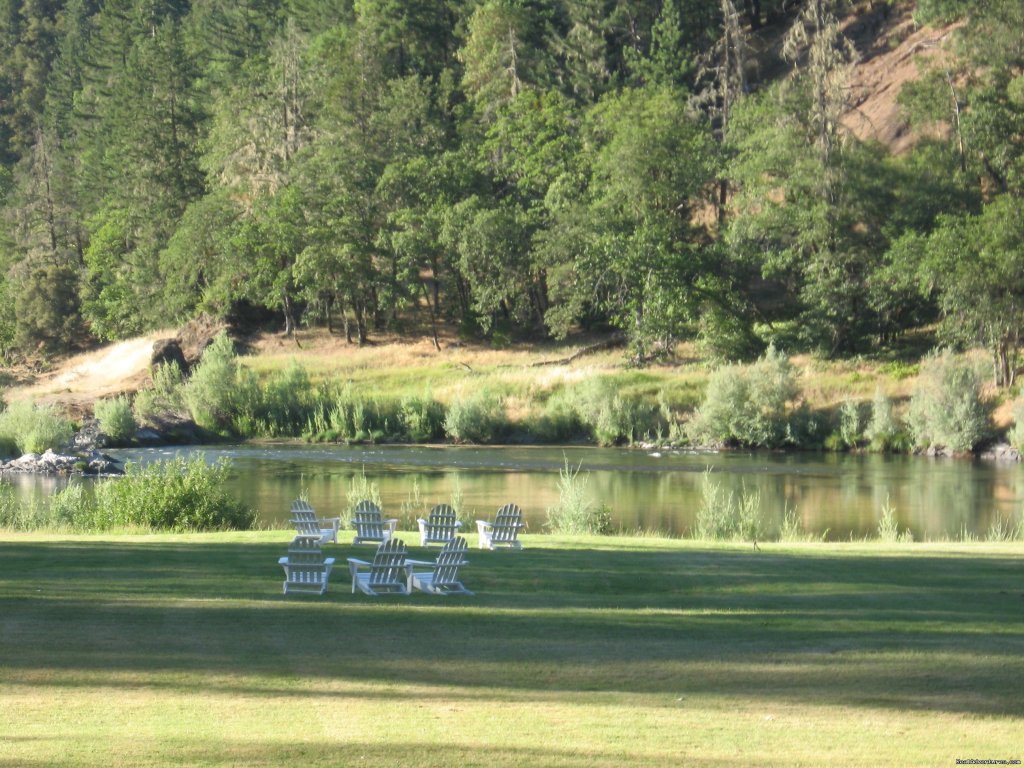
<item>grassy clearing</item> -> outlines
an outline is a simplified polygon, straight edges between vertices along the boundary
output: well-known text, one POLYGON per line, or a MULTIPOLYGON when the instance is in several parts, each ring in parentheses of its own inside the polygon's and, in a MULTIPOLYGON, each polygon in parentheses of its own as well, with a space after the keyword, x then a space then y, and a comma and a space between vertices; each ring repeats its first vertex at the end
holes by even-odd
MULTIPOLYGON (((421 595, 375 600, 350 594, 342 571, 325 597, 282 596, 276 559, 285 549, 289 534, 280 531, 193 535, 70 537, 0 534, 0 766, 404 766, 953 765, 957 758, 1021 758, 1024 671, 1024 631, 1020 544, 950 545, 764 545, 758 554, 744 547, 648 538, 527 536, 523 553, 473 551, 465 577, 478 596, 440 600, 421 595)), ((342 544, 331 551, 339 559, 370 550, 342 544)))

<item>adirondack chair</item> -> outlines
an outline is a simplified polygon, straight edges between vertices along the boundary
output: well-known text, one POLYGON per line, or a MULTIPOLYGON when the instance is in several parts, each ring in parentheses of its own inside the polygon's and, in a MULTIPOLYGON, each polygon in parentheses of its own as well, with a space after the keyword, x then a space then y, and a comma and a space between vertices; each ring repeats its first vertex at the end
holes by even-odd
POLYGON ((283 591, 286 595, 290 591, 322 594, 327 590, 329 575, 335 562, 335 558, 324 558, 320 545, 320 534, 308 535, 297 535, 289 547, 288 555, 279 559, 279 564, 284 569, 285 577, 283 584, 283 591))
POLYGON ((522 520, 522 512, 518 506, 510 503, 503 506, 498 510, 493 522, 477 520, 479 539, 479 548, 484 549, 494 549, 498 547, 506 547, 512 549, 522 549, 522 543, 518 541, 519 530, 526 526, 522 520))
POLYGON ((356 530, 356 534, 353 539, 353 544, 358 544, 366 542, 384 543, 393 537, 398 519, 383 519, 381 510, 372 501, 364 500, 357 504, 354 511, 352 521, 353 526, 356 530))
POLYGON ((453 540, 457 535, 462 523, 456 519, 456 513, 450 505, 440 504, 432 508, 426 519, 418 518, 417 521, 419 526, 421 546, 428 546, 432 544, 445 544, 453 540))
POLYGON ((414 560, 407 561, 409 568, 409 581, 411 589, 418 589, 426 593, 442 595, 447 594, 473 594, 459 579, 460 567, 468 564, 464 557, 469 548, 463 537, 455 537, 447 542, 438 554, 436 561, 432 563, 414 560), (430 570, 423 570, 424 566, 430 570))
POLYGON ((407 550, 405 543, 399 539, 390 539, 379 544, 372 563, 356 558, 348 558, 353 594, 358 589, 369 595, 390 594, 409 594, 409 585, 408 568, 406 560, 407 550))
POLYGON ((319 536, 321 543, 333 542, 337 544, 340 525, 340 517, 324 518, 318 518, 313 508, 305 500, 297 499, 291 503, 291 522, 295 527, 299 535, 305 536, 314 535, 319 536))

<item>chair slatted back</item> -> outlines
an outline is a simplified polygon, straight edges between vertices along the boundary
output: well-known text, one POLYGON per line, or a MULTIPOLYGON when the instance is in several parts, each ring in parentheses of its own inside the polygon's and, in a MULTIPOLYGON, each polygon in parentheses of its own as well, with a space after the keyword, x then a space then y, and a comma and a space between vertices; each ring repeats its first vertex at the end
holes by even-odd
POLYGON ((369 583, 372 588, 398 587, 404 590, 406 585, 407 573, 406 569, 407 551, 405 543, 399 539, 390 539, 379 545, 370 568, 369 583))
POLYGON ((371 501, 365 500, 357 504, 353 514, 352 523, 356 530, 358 539, 370 539, 383 540, 389 534, 385 532, 386 527, 384 523, 382 513, 379 507, 371 501))
POLYGON ((464 537, 456 537, 447 543, 439 553, 434 567, 433 584, 439 587, 459 584, 459 570, 461 566, 466 564, 465 556, 468 550, 468 546, 464 537))
POLYGON ((315 512, 311 506, 306 502, 300 499, 292 502, 291 509, 291 522, 300 536, 315 536, 319 539, 322 533, 320 525, 315 512))
POLYGON ((451 540, 456 537, 459 526, 456 513, 450 505, 444 504, 438 504, 431 510, 427 518, 424 535, 425 540, 438 542, 451 540))
POLYGON ((315 510, 306 500, 300 499, 296 499, 291 504, 291 509, 292 517, 306 517, 315 519, 316 517, 315 510))
POLYGON ((321 535, 321 528, 316 520, 298 520, 296 519, 292 521, 297 533, 301 536, 315 536, 319 539, 321 535))
POLYGON ((495 543, 506 544, 516 542, 519 531, 523 526, 521 509, 515 504, 509 503, 500 508, 496 514, 491 533, 491 540, 495 543))

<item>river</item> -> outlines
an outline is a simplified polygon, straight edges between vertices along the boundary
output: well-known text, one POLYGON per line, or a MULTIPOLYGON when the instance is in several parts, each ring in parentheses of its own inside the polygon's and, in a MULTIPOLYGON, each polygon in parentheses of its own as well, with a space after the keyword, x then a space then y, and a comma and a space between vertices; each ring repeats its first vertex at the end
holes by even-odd
MULTIPOLYGON (((558 472, 567 460, 587 477, 589 498, 608 506, 615 529, 685 535, 691 532, 708 475, 733 493, 759 493, 761 512, 770 532, 778 529, 786 510, 793 510, 807 533, 832 540, 876 536, 883 506, 890 505, 901 528, 910 530, 916 540, 955 539, 967 534, 984 538, 996 520, 1011 526, 1020 523, 1024 498, 1024 468, 1016 464, 900 456, 801 453, 644 451, 636 449, 569 447, 336 446, 281 444, 250 444, 233 446, 115 450, 108 451, 121 459, 146 463, 180 454, 200 453, 210 462, 226 456, 232 463, 231 491, 257 510, 263 525, 285 525, 291 500, 303 493, 322 515, 340 514, 353 476, 361 472, 379 485, 386 514, 398 517, 403 504, 414 512, 434 503, 448 502, 458 488, 465 506, 476 518, 489 519, 500 505, 513 500, 524 509, 531 531, 543 531, 547 508, 558 502, 558 472), (411 495, 419 490, 418 506, 411 495)), ((23 496, 51 493, 61 482, 53 478, 11 477, 23 496)))

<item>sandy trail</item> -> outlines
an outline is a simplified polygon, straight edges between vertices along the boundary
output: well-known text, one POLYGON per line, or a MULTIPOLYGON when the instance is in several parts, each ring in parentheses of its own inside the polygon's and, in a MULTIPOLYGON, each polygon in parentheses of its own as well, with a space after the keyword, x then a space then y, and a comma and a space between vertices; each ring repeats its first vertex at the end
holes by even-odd
POLYGON ((111 344, 100 349, 70 358, 52 373, 42 375, 33 383, 8 389, 3 396, 9 402, 30 399, 39 403, 52 403, 62 406, 71 414, 77 416, 90 415, 93 400, 134 391, 148 378, 154 343, 157 339, 166 337, 167 333, 158 333, 111 344))

